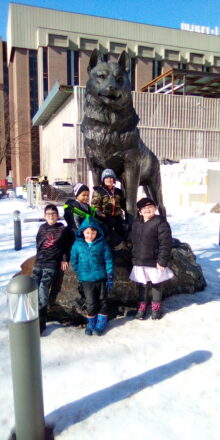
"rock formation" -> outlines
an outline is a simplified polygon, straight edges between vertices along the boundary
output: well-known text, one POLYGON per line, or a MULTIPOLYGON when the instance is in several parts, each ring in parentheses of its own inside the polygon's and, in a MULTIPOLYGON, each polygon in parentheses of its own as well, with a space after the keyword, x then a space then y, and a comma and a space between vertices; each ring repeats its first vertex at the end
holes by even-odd
MULTIPOLYGON (((50 304, 48 308, 48 320, 55 320, 64 323, 68 323, 72 325, 80 325, 86 322, 85 318, 86 312, 85 305, 82 297, 79 292, 79 284, 75 274, 70 264, 70 266, 65 273, 59 272, 57 279, 54 281, 50 295, 50 304)), ((196 263, 196 258, 188 244, 182 243, 177 239, 173 239, 173 243, 169 265, 175 274, 174 278, 165 283, 163 294, 163 298, 176 294, 187 293, 191 294, 204 289, 206 285, 206 282, 200 265, 196 263)), ((130 308, 136 308, 138 294, 135 282, 129 281, 129 275, 132 266, 131 261, 131 251, 128 247, 114 252, 113 253, 115 264, 115 274, 114 287, 109 295, 110 319, 119 315, 125 315, 130 308)), ((21 265, 21 274, 31 275, 35 257, 31 257, 21 265)))

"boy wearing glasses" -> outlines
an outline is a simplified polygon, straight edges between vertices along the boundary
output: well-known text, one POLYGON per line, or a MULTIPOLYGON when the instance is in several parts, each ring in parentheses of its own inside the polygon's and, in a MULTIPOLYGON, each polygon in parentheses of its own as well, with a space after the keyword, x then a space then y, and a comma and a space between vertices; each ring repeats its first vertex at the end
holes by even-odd
POLYGON ((69 264, 69 251, 67 230, 63 223, 58 222, 59 216, 58 210, 56 206, 51 203, 44 208, 44 215, 45 223, 42 224, 39 229, 36 238, 36 242, 37 252, 35 262, 33 269, 32 276, 38 284, 39 292, 39 306, 40 328, 40 334, 46 329, 46 312, 48 301, 50 288, 53 280, 57 274, 59 269, 65 271, 69 264))

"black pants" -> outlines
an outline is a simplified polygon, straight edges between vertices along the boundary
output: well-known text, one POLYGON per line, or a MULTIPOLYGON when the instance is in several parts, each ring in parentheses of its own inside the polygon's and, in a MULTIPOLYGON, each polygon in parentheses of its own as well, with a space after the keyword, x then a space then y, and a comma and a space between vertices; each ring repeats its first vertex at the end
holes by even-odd
POLYGON ((146 285, 144 284, 139 283, 139 302, 143 302, 147 303, 149 299, 149 296, 152 295, 152 301, 156 302, 160 302, 162 301, 162 297, 161 284, 163 283, 153 284, 153 286, 151 282, 148 282, 146 285))
POLYGON ((93 316, 99 313, 104 315, 108 315, 107 301, 106 280, 98 280, 100 281, 90 282, 81 282, 86 300, 86 302, 87 312, 89 316, 93 316))

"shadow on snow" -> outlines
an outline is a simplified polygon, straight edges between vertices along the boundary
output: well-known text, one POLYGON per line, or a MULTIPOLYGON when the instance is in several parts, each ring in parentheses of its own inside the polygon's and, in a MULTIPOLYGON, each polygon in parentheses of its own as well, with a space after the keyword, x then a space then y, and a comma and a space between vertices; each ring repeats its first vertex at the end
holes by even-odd
POLYGON ((46 422, 55 426, 55 434, 59 434, 69 427, 86 419, 104 408, 117 402, 131 397, 135 394, 145 389, 168 379, 178 374, 196 364, 200 364, 209 360, 212 355, 211 352, 203 350, 198 350, 166 364, 155 368, 132 378, 122 381, 104 389, 93 393, 76 401, 66 404, 47 415, 46 422))

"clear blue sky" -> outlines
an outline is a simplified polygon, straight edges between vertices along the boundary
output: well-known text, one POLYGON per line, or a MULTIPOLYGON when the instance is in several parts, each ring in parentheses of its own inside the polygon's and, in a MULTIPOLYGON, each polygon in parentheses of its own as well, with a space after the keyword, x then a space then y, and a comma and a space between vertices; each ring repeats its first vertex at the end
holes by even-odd
MULTIPOLYGON (((61 2, 60 0, 24 0, 20 2, 18 1, 14 2, 35 6, 68 11, 106 17, 138 22, 147 24, 171 27, 179 29, 182 22, 207 26, 213 28, 216 26, 220 27, 220 0, 69 0, 61 2)), ((6 33, 9 0, 0 0, 0 36, 6 41, 6 33)))

